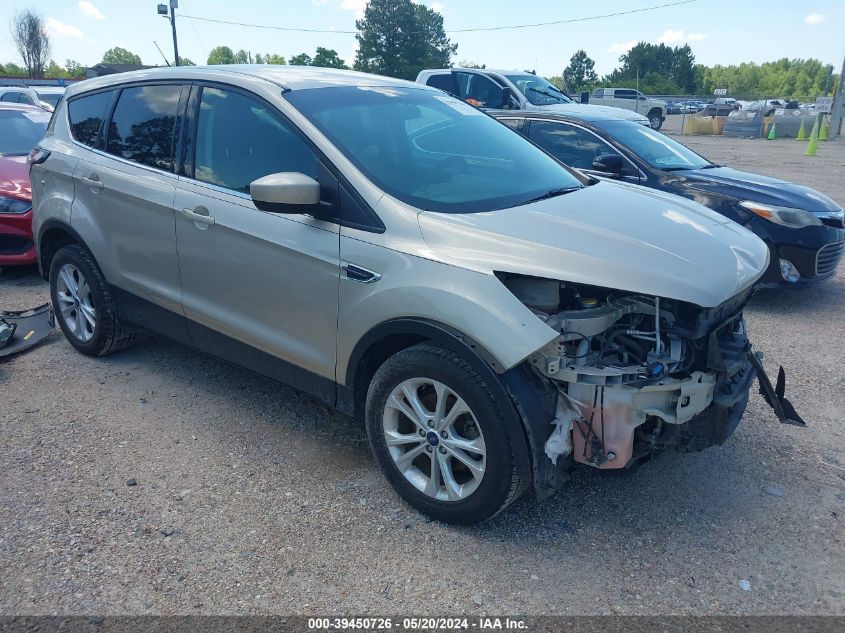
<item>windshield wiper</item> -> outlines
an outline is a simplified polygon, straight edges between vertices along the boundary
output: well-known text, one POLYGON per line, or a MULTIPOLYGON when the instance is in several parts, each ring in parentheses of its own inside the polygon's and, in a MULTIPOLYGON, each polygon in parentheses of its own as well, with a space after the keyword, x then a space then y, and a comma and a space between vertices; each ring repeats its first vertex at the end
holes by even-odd
POLYGON ((552 189, 541 195, 537 197, 530 199, 525 203, 531 203, 552 198, 559 196, 579 190, 584 187, 571 187, 552 189))
POLYGON ((548 91, 543 90, 532 87, 529 87, 528 90, 541 94, 550 98, 565 102, 563 94, 557 95, 548 91))
POLYGON ((709 169, 721 167, 721 165, 713 163, 709 163, 701 168, 702 169, 709 169))

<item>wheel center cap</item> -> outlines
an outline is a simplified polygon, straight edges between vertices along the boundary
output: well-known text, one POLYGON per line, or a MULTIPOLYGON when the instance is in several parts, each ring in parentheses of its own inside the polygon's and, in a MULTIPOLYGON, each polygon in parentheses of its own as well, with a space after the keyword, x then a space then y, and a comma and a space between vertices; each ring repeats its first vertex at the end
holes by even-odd
POLYGON ((440 439, 438 434, 434 431, 429 431, 426 436, 426 440, 430 446, 435 447, 440 443, 440 439))

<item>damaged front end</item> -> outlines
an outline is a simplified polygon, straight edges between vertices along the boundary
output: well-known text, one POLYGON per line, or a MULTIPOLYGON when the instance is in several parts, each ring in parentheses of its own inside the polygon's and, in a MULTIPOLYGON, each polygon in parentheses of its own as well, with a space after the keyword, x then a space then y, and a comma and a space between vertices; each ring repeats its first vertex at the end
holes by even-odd
POLYGON ((748 403, 750 387, 757 375, 762 392, 782 422, 804 424, 784 395, 785 378, 781 367, 777 388, 773 388, 747 336, 742 310, 752 295, 749 287, 716 307, 704 308, 678 300, 519 275, 499 274, 500 281, 535 314, 561 335, 528 357, 524 365, 507 373, 506 382, 527 426, 535 461, 535 486, 540 498, 551 495, 565 479, 570 466, 580 463, 602 469, 631 468, 666 448, 693 452, 724 443, 738 425, 748 403))

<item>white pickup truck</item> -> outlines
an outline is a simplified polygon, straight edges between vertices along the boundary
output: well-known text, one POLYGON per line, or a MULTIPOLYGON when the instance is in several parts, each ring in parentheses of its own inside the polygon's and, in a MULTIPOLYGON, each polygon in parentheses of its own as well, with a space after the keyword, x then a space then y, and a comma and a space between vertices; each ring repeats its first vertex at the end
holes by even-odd
POLYGON ((589 95, 589 104, 608 106, 627 109, 646 116, 652 129, 659 130, 665 120, 667 112, 667 103, 661 100, 653 99, 634 89, 622 88, 597 88, 589 95))

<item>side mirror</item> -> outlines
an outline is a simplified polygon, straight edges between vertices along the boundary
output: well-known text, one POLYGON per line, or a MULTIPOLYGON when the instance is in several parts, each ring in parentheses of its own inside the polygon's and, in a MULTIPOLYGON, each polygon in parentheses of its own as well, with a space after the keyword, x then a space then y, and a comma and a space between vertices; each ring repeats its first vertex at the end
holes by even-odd
POLYGON ((284 172, 267 175, 250 183, 250 193, 255 206, 262 211, 277 213, 297 214, 314 213, 317 209, 320 203, 321 192, 319 182, 304 174, 296 172, 284 172))
POLYGON ((624 160, 622 156, 617 154, 604 154, 595 158, 593 162, 593 170, 609 174, 615 176, 620 176, 624 166, 624 160))

